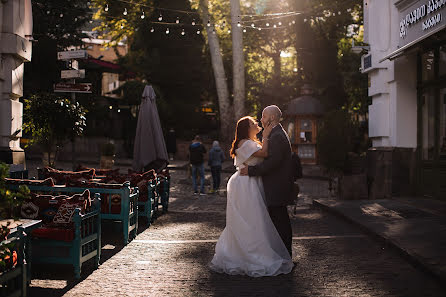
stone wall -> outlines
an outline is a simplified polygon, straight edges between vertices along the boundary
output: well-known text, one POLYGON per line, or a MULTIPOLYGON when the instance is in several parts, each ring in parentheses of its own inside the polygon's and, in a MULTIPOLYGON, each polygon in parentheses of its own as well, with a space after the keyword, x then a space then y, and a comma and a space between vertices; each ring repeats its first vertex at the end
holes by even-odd
POLYGON ((409 148, 399 148, 380 147, 369 149, 367 156, 367 177, 369 185, 369 199, 377 199, 390 198, 394 196, 412 195, 415 194, 416 184, 416 158, 415 149, 409 148))

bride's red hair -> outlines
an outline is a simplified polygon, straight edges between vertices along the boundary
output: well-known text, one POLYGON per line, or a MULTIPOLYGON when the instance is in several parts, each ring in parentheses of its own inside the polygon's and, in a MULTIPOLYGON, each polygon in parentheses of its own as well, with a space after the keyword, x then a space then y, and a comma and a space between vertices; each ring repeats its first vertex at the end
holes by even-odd
POLYGON ((254 141, 259 142, 257 138, 253 139, 250 138, 249 133, 250 126, 250 122, 257 124, 256 120, 253 117, 249 116, 245 116, 238 120, 236 127, 235 136, 233 143, 232 141, 232 146, 230 150, 230 156, 235 159, 236 154, 236 150, 238 147, 240 141, 244 139, 250 139, 254 141))

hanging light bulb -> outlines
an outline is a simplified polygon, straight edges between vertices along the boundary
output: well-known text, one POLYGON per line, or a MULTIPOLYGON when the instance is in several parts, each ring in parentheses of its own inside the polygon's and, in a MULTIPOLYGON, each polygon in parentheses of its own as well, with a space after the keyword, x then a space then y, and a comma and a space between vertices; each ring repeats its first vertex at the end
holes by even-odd
POLYGON ((93 24, 93 20, 89 20, 90 25, 92 22, 93 24))
POLYGON ((297 22, 294 20, 293 19, 292 24, 295 24, 297 22))
POLYGON ((165 33, 168 34, 170 33, 169 28, 167 28, 165 33))
POLYGON ((62 12, 60 15, 60 18, 64 18, 62 17, 64 16, 62 12))
POLYGON ((211 26, 210 21, 211 20, 208 20, 207 25, 209 28, 211 26))
POLYGON ((126 7, 123 13, 124 16, 125 14, 125 17, 128 13, 126 7))
POLYGON ((246 33, 248 31, 245 29, 243 29, 243 32, 246 33))
POLYGON ((222 25, 222 27, 225 27, 226 23, 225 20, 223 20, 222 25))
POLYGON ((307 21, 306 17, 304 20, 305 24, 307 21))
POLYGON ((198 35, 202 32, 200 30, 197 30, 196 34, 198 35))
POLYGON ((214 28, 212 33, 215 34, 216 34, 216 32, 214 28))
POLYGON ((293 68, 293 72, 296 72, 294 73, 298 72, 298 70, 295 66, 295 68, 293 68))
POLYGON ((76 22, 77 22, 78 18, 77 17, 73 20, 76 22))
POLYGON ((277 25, 275 24, 272 26, 275 28, 277 28, 277 25))
POLYGON ((158 18, 159 21, 162 21, 163 18, 161 14, 160 14, 158 18))
POLYGON ((104 9, 106 13, 107 11, 108 13, 109 9, 108 4, 107 3, 104 9))
POLYGON ((267 22, 266 25, 268 27, 271 25, 267 22))
POLYGON ((122 30, 124 27, 124 25, 122 23, 120 27, 122 30))
POLYGON ((228 34, 232 33, 231 32, 230 28, 229 30, 228 28, 228 34))
POLYGON ((185 30, 183 28, 181 34, 183 37, 185 34, 185 30))
POLYGON ((258 30, 261 31, 263 29, 259 27, 258 30))
POLYGON ((49 9, 47 12, 48 16, 50 13, 49 9))
POLYGON ((152 27, 150 31, 152 33, 156 30, 152 27))
POLYGON ((177 17, 176 20, 176 24, 179 24, 180 22, 179 17, 177 17))
POLYGON ((241 25, 240 21, 237 23, 237 27, 241 27, 241 25))
POLYGON ((253 24, 252 22, 251 27, 254 28, 255 26, 254 22, 253 24))
POLYGON ((282 22, 278 22, 278 25, 281 26, 282 24, 282 22))
POLYGON ((193 19, 192 22, 192 26, 195 26, 196 24, 195 19, 193 19))
POLYGON ((145 17, 145 13, 146 12, 142 11, 141 19, 144 19, 145 17))

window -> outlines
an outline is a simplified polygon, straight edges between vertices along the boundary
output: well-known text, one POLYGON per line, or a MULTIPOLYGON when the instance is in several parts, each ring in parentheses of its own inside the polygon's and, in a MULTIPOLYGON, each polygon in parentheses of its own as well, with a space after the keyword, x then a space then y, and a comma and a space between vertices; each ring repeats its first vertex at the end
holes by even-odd
POLYGON ((422 97, 423 102, 422 113, 422 126, 423 124, 422 133, 423 137, 422 142, 422 154, 423 160, 433 160, 434 156, 435 141, 435 98, 433 90, 429 90, 424 93, 422 97))
POLYGON ((445 160, 446 158, 446 89, 441 89, 440 92, 440 123, 439 144, 439 155, 440 159, 445 160))
POLYGON ((440 46, 439 63, 439 76, 446 75, 446 46, 442 46, 441 48, 440 46))
POLYGON ((422 81, 426 81, 434 79, 434 53, 433 51, 429 51, 423 54, 422 55, 422 81))

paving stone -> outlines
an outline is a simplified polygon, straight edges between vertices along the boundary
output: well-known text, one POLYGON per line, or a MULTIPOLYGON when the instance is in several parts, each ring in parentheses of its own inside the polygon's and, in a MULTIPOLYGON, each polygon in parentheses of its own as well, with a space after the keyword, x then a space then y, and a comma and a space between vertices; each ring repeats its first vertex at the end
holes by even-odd
MULTIPOLYGON (((37 278, 31 282, 30 296, 249 296, 434 296, 444 296, 444 292, 437 282, 413 267, 392 250, 361 233, 356 227, 311 206, 309 197, 322 185, 318 182, 303 181, 308 192, 304 191, 295 214, 290 207, 293 229, 293 256, 296 266, 292 273, 275 277, 257 278, 219 274, 209 270, 208 265, 213 255, 215 243, 225 225, 225 215, 226 199, 224 195, 193 196, 189 185, 175 182, 186 177, 186 171, 172 171, 172 197, 169 213, 161 216, 147 229, 142 228, 136 239, 123 248, 120 241, 119 232, 114 226, 105 226, 102 265, 95 271, 92 266, 83 268, 82 279, 78 282, 72 278, 69 267, 48 268, 41 267, 37 278)), ((224 174, 224 181, 229 178, 230 174, 224 174)))

